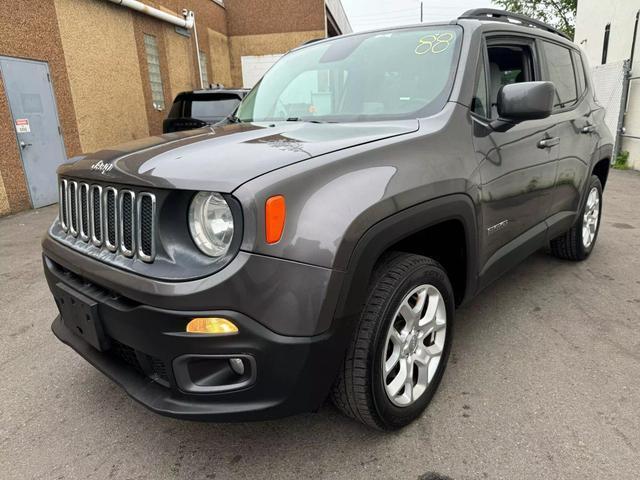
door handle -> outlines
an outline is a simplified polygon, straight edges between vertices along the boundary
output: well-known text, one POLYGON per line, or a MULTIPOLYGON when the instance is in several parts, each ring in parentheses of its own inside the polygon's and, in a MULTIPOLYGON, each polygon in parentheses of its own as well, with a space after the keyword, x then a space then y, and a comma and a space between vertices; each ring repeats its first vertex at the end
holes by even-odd
POLYGON ((593 132, 597 129, 593 123, 590 118, 585 118, 585 124, 586 125, 579 129, 582 134, 588 134, 593 132))
POLYGON ((558 137, 551 137, 549 138, 545 138, 541 140, 537 143, 537 147, 542 149, 545 148, 551 148, 551 147, 559 144, 560 142, 560 138, 558 137))
POLYGON ((30 143, 25 143, 24 141, 20 141, 20 147, 23 149, 27 147, 32 146, 32 144, 30 143))

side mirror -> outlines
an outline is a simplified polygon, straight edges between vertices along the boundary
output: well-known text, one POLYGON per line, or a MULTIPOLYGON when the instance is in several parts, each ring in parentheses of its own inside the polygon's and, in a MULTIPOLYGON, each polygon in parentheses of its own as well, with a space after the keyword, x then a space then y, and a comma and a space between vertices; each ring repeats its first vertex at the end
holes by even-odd
POLYGON ((528 120, 541 119, 548 117, 552 112, 555 94, 555 88, 552 82, 544 81, 538 81, 536 82, 524 82, 511 84, 501 87, 498 93, 497 103, 497 107, 499 118, 491 122, 491 126, 494 130, 501 131, 507 130, 512 126, 520 122, 528 120))

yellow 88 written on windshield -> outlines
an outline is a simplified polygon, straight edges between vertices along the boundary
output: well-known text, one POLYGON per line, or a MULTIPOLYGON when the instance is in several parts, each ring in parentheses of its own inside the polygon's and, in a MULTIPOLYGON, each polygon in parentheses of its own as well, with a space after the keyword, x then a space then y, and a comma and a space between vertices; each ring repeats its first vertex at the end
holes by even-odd
POLYGON ((425 35, 418 40, 418 44, 415 49, 415 54, 419 55, 430 54, 428 53, 437 54, 446 51, 455 37, 454 33, 450 32, 442 32, 440 33, 436 33, 425 35))

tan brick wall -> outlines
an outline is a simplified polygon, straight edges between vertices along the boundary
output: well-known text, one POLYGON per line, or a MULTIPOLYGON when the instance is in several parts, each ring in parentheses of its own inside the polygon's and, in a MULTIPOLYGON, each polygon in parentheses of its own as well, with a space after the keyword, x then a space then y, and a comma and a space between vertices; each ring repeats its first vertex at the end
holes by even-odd
POLYGON ((4 184, 4 180, 0 171, 0 216, 6 215, 6 214, 10 213, 10 207, 4 184))
POLYGON ((225 0, 228 18, 228 36, 235 36, 278 33, 293 33, 307 31, 317 31, 321 30, 324 37, 325 19, 324 0, 225 0))
POLYGON ((149 132, 144 107, 144 100, 134 34, 132 15, 129 10, 103 1, 69 0, 55 0, 61 39, 67 64, 82 149, 86 153, 112 145, 147 136, 149 132))
POLYGON ((210 78, 211 83, 220 83, 227 87, 238 87, 242 85, 232 83, 231 70, 231 66, 229 50, 229 40, 227 36, 208 28, 209 48, 209 63, 211 67, 212 74, 210 78))
POLYGON ((192 38, 182 36, 177 34, 173 28, 165 28, 164 34, 168 67, 170 92, 172 100, 180 92, 194 89, 199 87, 197 80, 197 66, 195 60, 195 46, 192 38))
MULTIPOLYGON (((207 76, 210 83, 222 83, 228 86, 230 82, 228 48, 225 44, 227 28, 226 9, 212 0, 167 0, 153 1, 149 0, 149 4, 179 16, 183 8, 194 11, 195 15, 198 34, 199 47, 206 57, 207 61, 207 76), (220 56, 219 48, 224 48, 220 56)), ((181 91, 200 88, 200 80, 193 31, 191 38, 180 37, 173 26, 165 24, 164 30, 165 34, 164 38, 166 47, 172 99, 181 91), (176 47, 179 42, 176 36, 188 41, 188 47, 181 41, 184 48, 182 52, 183 58, 176 64, 178 52, 176 47), (185 88, 187 76, 187 72, 178 72, 177 69, 184 69, 188 63, 190 71, 191 81, 189 88, 185 88)))
MULTIPOLYGON (((169 11, 180 17, 183 9, 191 10, 195 12, 198 31, 207 27, 227 35, 227 9, 212 0, 145 0, 145 3, 169 11)), ((228 1, 223 2, 228 6, 228 1)), ((239 0, 242 2, 247 0, 239 0)))
POLYGON ((4 83, 0 75, 0 153, 0 176, 13 179, 6 187, 3 180, 0 190, 0 215, 11 213, 30 208, 30 199, 17 142, 13 121, 7 98, 4 92, 4 83), (3 204, 7 208, 2 208, 3 204))
POLYGON ((231 36, 229 40, 230 45, 231 67, 232 82, 234 86, 242 86, 242 80, 241 57, 246 56, 261 55, 280 54, 285 53, 290 50, 309 40, 317 38, 323 38, 325 34, 324 30, 318 30, 314 31, 306 31, 253 35, 231 36))

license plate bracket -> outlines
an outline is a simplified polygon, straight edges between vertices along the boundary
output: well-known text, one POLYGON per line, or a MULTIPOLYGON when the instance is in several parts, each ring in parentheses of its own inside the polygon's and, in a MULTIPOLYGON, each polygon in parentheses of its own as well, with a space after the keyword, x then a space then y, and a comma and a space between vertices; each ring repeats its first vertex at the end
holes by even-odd
POLYGON ((61 311, 63 323, 75 334, 79 336, 99 351, 104 351, 110 348, 109 338, 105 335, 99 314, 97 302, 83 294, 74 290, 63 283, 57 283, 58 294, 58 304, 61 311))

